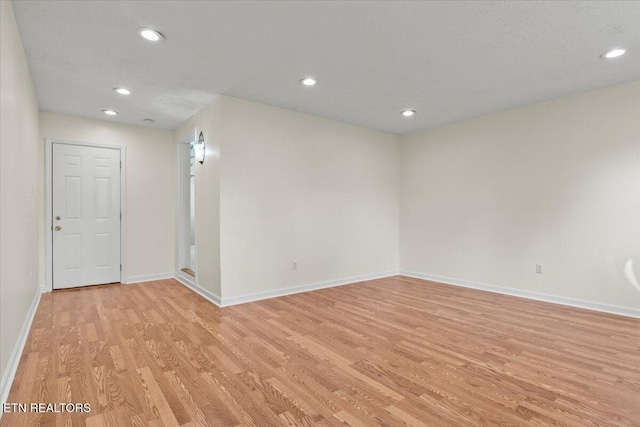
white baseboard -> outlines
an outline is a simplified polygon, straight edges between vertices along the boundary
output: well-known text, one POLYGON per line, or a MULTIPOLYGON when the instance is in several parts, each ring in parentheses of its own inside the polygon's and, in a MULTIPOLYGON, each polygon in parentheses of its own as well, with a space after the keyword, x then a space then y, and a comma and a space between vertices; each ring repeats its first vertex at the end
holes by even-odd
POLYGON ((522 290, 463 280, 422 273, 404 270, 400 270, 400 274, 406 276, 416 278, 457 286, 524 298, 580 308, 636 318, 640 318, 640 309, 619 306, 589 301, 522 290))
POLYGON ((173 276, 177 281, 189 288, 203 297, 217 306, 221 307, 221 297, 209 291, 197 284, 193 277, 188 275, 183 272, 179 271, 173 276))
MULTIPOLYGON (((44 291, 44 284, 39 286, 39 287, 29 309, 26 317, 17 339, 5 370, 0 381, 0 405, 7 402, 8 397, 27 339, 41 296, 44 291)), ((0 411, 0 419, 2 416, 2 411, 0 411)))
POLYGON ((277 297, 316 290, 350 284, 363 281, 377 279, 396 275, 400 274, 397 270, 389 271, 363 275, 304 285, 261 292, 226 298, 223 297, 221 306, 224 307, 277 297))
POLYGON ((175 273, 163 273, 159 274, 145 275, 134 276, 130 276, 126 278, 124 283, 128 284, 133 283, 150 282, 148 281, 162 280, 167 279, 174 278, 175 273))
POLYGON ((182 271, 179 271, 175 273, 175 277, 174 278, 179 281, 191 288, 197 286, 196 283, 195 277, 192 276, 187 274, 182 271))

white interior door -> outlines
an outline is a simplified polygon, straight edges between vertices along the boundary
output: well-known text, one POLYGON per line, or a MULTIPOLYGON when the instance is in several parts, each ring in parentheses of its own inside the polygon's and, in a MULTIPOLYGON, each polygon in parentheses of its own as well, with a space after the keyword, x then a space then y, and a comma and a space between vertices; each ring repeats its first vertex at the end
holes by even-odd
POLYGON ((52 201, 53 265, 53 288, 57 289, 108 283, 120 282, 121 269, 120 238, 121 221, 120 180, 120 150, 114 149, 55 143, 52 146, 52 201))

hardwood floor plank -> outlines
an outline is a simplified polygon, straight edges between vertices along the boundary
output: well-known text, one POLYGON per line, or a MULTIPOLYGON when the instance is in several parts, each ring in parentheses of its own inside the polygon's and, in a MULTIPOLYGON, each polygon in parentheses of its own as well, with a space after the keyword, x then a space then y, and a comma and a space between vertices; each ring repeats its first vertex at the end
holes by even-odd
POLYGON ((143 387, 144 392, 145 402, 150 411, 154 416, 154 418, 162 422, 162 424, 168 427, 173 426, 178 426, 179 424, 166 399, 162 393, 158 384, 151 371, 148 367, 137 369, 138 378, 143 387))
POLYGON ((516 426, 619 427, 640 426, 640 320, 397 276, 219 309, 172 279, 137 284, 96 286, 43 294, 10 393, 9 402, 85 402, 91 405, 90 413, 6 413, 0 422, 0 426, 254 426, 276 425, 297 426, 516 426))

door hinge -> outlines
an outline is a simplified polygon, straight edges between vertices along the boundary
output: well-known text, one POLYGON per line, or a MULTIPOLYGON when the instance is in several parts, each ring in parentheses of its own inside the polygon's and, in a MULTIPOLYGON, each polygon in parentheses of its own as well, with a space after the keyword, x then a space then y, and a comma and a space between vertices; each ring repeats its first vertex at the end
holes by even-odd
POLYGON ((120 169, 122 169, 122 160, 120 160, 120 169))
POLYGON ((122 212, 120 212, 120 220, 122 220, 122 212))
POLYGON ((120 271, 122 271, 122 264, 120 264, 120 271))

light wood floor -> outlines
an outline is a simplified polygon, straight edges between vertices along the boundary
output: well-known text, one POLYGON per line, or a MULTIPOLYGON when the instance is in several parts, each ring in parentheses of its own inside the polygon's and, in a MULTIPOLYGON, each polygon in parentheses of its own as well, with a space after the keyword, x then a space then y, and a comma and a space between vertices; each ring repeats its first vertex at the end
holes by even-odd
POLYGON ((134 285, 112 285, 48 293, 42 297, 8 402, 90 402, 92 410, 89 414, 4 414, 1 426, 51 425, 124 426, 344 425, 431 426, 640 426, 640 320, 504 296, 397 276, 389 278, 220 309, 171 279, 134 285))

